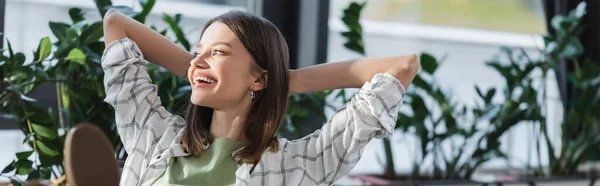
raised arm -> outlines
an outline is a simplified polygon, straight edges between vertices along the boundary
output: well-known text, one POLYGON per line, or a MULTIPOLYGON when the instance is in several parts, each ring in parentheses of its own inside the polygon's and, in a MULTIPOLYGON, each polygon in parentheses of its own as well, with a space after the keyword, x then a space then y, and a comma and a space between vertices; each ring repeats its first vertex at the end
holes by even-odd
POLYGON ((388 73, 397 78, 406 89, 414 78, 419 68, 419 62, 418 55, 412 55, 408 55, 393 57, 368 58, 332 63, 323 64, 292 71, 290 73, 290 94, 297 93, 301 93, 342 88, 359 88, 367 81, 371 80, 376 73, 388 73))
POLYGON ((192 55, 185 50, 153 30, 142 24, 122 14, 114 9, 110 9, 105 15, 103 22, 104 26, 104 38, 106 46, 114 41, 127 37, 136 42, 146 59, 165 68, 171 72, 183 77, 187 71, 189 64, 192 59, 192 55))

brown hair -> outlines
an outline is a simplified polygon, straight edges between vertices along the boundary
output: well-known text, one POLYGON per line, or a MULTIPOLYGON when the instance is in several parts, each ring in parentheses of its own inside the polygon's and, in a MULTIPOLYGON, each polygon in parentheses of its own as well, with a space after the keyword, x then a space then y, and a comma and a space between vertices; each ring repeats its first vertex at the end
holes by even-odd
MULTIPOLYGON (((287 96, 289 85, 288 63, 289 59, 287 43, 277 28, 270 22, 263 18, 239 11, 230 11, 212 19, 203 27, 202 34, 213 22, 221 22, 227 25, 239 39, 251 55, 254 62, 253 74, 260 78, 266 84, 266 88, 256 92, 256 97, 252 102, 248 111, 248 115, 242 131, 246 138, 246 146, 234 155, 241 163, 257 164, 260 160, 264 151, 268 148, 272 151, 278 151, 278 141, 275 135, 284 118, 287 102, 287 96), (264 68, 268 74, 267 78, 259 72, 264 68)), ((191 104, 188 111, 187 128, 182 140, 185 148, 195 155, 205 150, 214 139, 210 132, 213 109, 208 107, 198 106, 191 104)))

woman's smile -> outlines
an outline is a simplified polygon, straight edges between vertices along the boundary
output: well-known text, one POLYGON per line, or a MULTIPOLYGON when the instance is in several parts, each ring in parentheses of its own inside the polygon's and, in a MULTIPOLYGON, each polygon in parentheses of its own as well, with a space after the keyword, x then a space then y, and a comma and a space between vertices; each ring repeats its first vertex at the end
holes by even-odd
POLYGON ((196 71, 193 75, 190 82, 193 89, 203 88, 207 87, 211 87, 217 84, 218 83, 217 79, 207 74, 196 71))

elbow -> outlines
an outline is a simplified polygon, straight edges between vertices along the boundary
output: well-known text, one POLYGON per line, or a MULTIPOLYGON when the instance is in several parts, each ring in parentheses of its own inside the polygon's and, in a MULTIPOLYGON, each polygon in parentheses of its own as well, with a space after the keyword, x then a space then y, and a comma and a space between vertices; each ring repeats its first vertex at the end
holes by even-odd
POLYGON ((420 61, 419 56, 415 54, 412 54, 407 56, 407 60, 408 62, 406 63, 405 72, 414 78, 416 75, 420 67, 420 61))
POLYGON ((115 9, 109 9, 105 14, 103 18, 103 24, 104 38, 105 46, 107 46, 114 41, 122 38, 127 37, 126 31, 124 26, 124 22, 126 17, 118 11, 115 9))
POLYGON ((406 88, 409 86, 416 76, 420 68, 420 61, 419 56, 415 54, 410 54, 412 55, 403 56, 399 57, 401 63, 399 72, 398 76, 397 76, 402 85, 406 88))
POLYGON ((120 16, 120 12, 117 10, 113 8, 110 8, 105 14, 103 18, 103 23, 104 27, 105 27, 117 24, 119 18, 118 17, 120 16))

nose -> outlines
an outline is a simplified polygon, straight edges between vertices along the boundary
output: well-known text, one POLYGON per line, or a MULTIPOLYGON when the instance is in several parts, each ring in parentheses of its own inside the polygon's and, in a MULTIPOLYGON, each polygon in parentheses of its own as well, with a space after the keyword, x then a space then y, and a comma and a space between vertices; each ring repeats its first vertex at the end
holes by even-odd
POLYGON ((195 55, 194 53, 194 58, 191 60, 190 65, 197 69, 205 69, 210 68, 210 66, 206 61, 204 57, 200 54, 196 53, 195 55))

